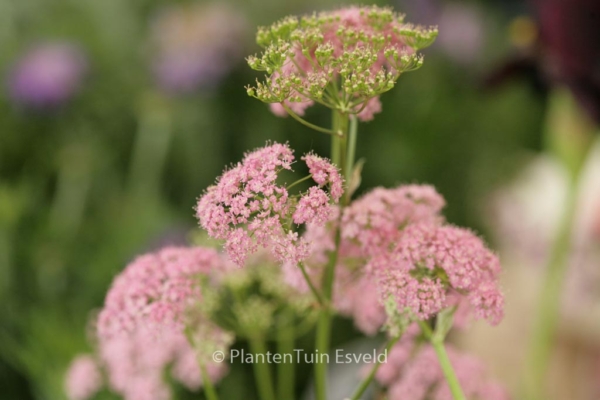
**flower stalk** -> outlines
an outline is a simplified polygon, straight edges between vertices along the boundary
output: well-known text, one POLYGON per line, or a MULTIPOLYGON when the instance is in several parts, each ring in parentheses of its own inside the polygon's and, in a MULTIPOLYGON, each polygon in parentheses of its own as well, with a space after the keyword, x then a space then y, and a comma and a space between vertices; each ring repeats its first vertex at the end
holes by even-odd
POLYGON ((426 338, 429 340, 436 354, 441 368, 454 400, 466 400, 464 393, 449 358, 444 345, 445 334, 441 334, 436 330, 434 333, 426 321, 417 319, 417 322, 426 338))
POLYGON ((540 400, 544 398, 544 380, 558 323, 562 289, 567 270, 571 244, 571 239, 576 211, 578 179, 571 179, 566 203, 559 227, 558 234, 553 245, 545 278, 539 300, 539 310, 532 337, 528 367, 530 372, 526 379, 524 400, 540 400))
POLYGON ((460 384, 457 377, 451 364, 443 342, 444 341, 432 338, 430 341, 435 351, 439 361, 441 367, 445 377, 448 384, 454 400, 467 400, 463 392, 460 384))
MULTIPOLYGON (((360 400, 360 398, 364 393, 367 389, 373 380, 375 376, 381 365, 378 358, 375 363, 371 369, 369 373, 363 380, 356 390, 350 400, 360 400)), ((383 352, 389 353, 394 345, 396 344, 401 337, 401 335, 394 337, 390 338, 385 347, 383 352)))
MULTIPOLYGON (((329 353, 331 330, 332 316, 332 311, 329 306, 333 296, 333 285, 335 274, 335 268, 337 263, 341 234, 338 226, 335 235, 335 249, 330 256, 329 261, 326 267, 322 283, 322 292, 326 306, 321 309, 318 321, 316 337, 316 348, 320 355, 329 353)), ((347 156, 348 116, 333 110, 332 114, 333 128, 334 131, 344 132, 342 136, 334 136, 332 140, 331 156, 333 163, 341 167, 342 171, 342 176, 346 176, 344 167, 347 156)), ((317 400, 326 400, 327 386, 327 365, 318 361, 315 365, 315 382, 316 396, 317 400)))
POLYGON ((303 263, 299 263, 298 265, 301 271, 303 276, 309 287, 312 293, 315 297, 317 301, 323 308, 327 307, 328 303, 323 300, 323 298, 313 283, 309 276, 303 263))
MULTIPOLYGON (((326 306, 321 309, 318 319, 316 337, 316 349, 319 354, 328 354, 330 346, 331 327, 332 319, 332 311, 330 307, 326 306)), ((333 293, 333 280, 335 273, 335 267, 337 263, 339 247, 341 236, 338 228, 336 234, 335 249, 331 254, 325 272, 323 283, 323 294, 329 306, 333 293)), ((322 363, 319 356, 318 361, 315 365, 315 382, 316 396, 317 400, 327 400, 327 363, 322 363)))
POLYGON ((349 204, 351 199, 352 191, 351 193, 350 187, 352 180, 352 176, 354 169, 355 158, 356 150, 356 146, 358 126, 358 122, 356 116, 352 115, 350 118, 350 127, 348 135, 348 147, 347 152, 345 173, 344 176, 346 184, 345 200, 345 204, 349 204))
POLYGON ((341 136, 341 133, 338 131, 325 128, 318 126, 307 121, 301 117, 293 111, 287 106, 283 103, 280 103, 283 107, 292 118, 311 129, 315 130, 322 133, 328 134, 334 136, 341 136))
POLYGON ((568 185, 564 207, 550 252, 545 277, 542 286, 530 344, 522 395, 524 400, 541 400, 546 398, 544 391, 545 379, 560 315, 561 295, 569 264, 569 257, 571 253, 572 237, 576 218, 579 183, 590 146, 596 130, 595 126, 582 111, 569 92, 563 88, 553 91, 550 101, 546 124, 546 143, 551 153, 558 158, 568 172, 568 185))
MULTIPOLYGON (((277 366, 277 399, 285 399, 294 400, 295 396, 295 367, 294 363, 281 362, 277 366)), ((286 310, 283 315, 283 322, 278 326, 277 339, 277 349, 279 354, 290 354, 294 353, 295 335, 293 323, 293 312, 286 310)))
MULTIPOLYGON (((272 380, 271 372, 268 364, 263 362, 254 362, 253 364, 255 379, 259 394, 261 400, 276 400, 275 392, 272 380)), ((265 340, 260 336, 254 335, 249 337, 249 342, 251 350, 254 354, 266 354, 267 352, 265 340)))
POLYGON ((205 365, 201 364, 200 368, 202 377, 203 387, 204 392, 206 396, 207 400, 219 400, 216 390, 209 376, 205 365))

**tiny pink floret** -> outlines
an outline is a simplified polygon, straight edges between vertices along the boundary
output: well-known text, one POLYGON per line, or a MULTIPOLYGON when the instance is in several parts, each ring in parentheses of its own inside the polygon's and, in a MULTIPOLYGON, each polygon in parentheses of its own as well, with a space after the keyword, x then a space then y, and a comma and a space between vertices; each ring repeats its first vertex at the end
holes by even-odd
POLYGON ((65 388, 67 395, 70 400, 87 400, 93 397, 102 387, 102 376, 96 361, 92 356, 87 354, 77 356, 72 362, 67 372, 65 380, 65 388))

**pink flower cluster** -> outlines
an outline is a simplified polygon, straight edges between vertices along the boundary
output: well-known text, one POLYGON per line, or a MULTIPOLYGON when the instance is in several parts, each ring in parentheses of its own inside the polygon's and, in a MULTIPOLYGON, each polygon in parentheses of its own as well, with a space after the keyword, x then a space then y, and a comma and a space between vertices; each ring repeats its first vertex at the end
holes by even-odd
MULTIPOLYGON (((486 248, 481 239, 469 231, 445 224, 441 211, 446 203, 433 187, 425 185, 406 185, 391 189, 377 188, 354 201, 344 210, 341 220, 341 240, 338 252, 333 303, 338 313, 353 318, 358 329, 369 336, 378 332, 387 321, 383 304, 393 295, 400 311, 404 312, 408 308, 417 318, 426 319, 449 307, 456 306, 455 326, 464 326, 472 314, 479 318, 484 318, 493 324, 498 323, 503 315, 503 297, 498 285, 500 265, 496 256, 486 248)), ((338 225, 338 211, 325 226, 308 225, 304 237, 315 244, 305 264, 313 282, 319 282, 331 252, 335 250, 334 233, 338 225)), ((308 290, 302 276, 297 273, 287 279, 299 290, 308 290)))
POLYGON ((89 399, 97 393, 102 388, 102 376, 96 360, 90 355, 78 355, 72 362, 67 372, 65 382, 65 390, 70 400, 85 400, 89 399))
MULTIPOLYGON (((341 59, 344 53, 350 54, 355 50, 371 49, 376 50, 372 39, 378 34, 382 34, 386 39, 385 46, 380 46, 376 51, 377 62, 372 66, 369 75, 373 77, 384 70, 394 70, 387 62, 385 50, 393 48, 401 55, 414 53, 413 49, 405 43, 406 39, 398 33, 404 25, 401 21, 394 18, 384 23, 374 23, 370 16, 370 7, 353 6, 333 11, 320 13, 318 17, 328 21, 318 27, 323 35, 322 46, 331 46, 333 50, 332 55, 334 59, 341 59), (348 38, 362 38, 352 40, 348 38)), ((271 79, 275 85, 283 77, 292 77, 305 81, 304 87, 310 87, 313 82, 326 81, 330 80, 331 76, 338 77, 340 72, 340 67, 335 64, 320 66, 313 47, 308 56, 297 42, 293 50, 294 57, 282 67, 280 71, 272 74, 271 79)), ((362 121, 369 121, 373 119, 375 114, 381 112, 382 106, 378 96, 374 96, 356 106, 357 117, 362 121)), ((297 114, 304 115, 306 109, 314 104, 313 100, 298 91, 292 91, 291 96, 295 101, 285 100, 284 104, 297 114)), ((280 116, 286 116, 287 112, 280 103, 273 103, 269 105, 274 114, 280 116)))
POLYGON ((106 297, 104 307, 98 317, 98 336, 103 339, 126 332, 132 332, 141 327, 151 327, 170 328, 181 331, 187 309, 191 305, 202 300, 198 282, 199 275, 206 275, 213 270, 221 269, 224 262, 215 250, 201 247, 192 248, 176 247, 167 247, 158 252, 140 256, 127 266, 123 272, 116 277, 106 297))
POLYGON ((392 252, 374 258, 368 267, 377 276, 383 298, 393 296, 401 311, 408 307, 418 318, 427 319, 445 308, 456 305, 456 301, 469 301, 477 318, 486 318, 491 324, 498 324, 503 316, 504 299, 498 285, 498 280, 501 269, 498 257, 488 250, 481 239, 468 230, 451 226, 420 223, 407 226, 392 252))
MULTIPOLYGON (((106 372, 110 389, 122 395, 127 400, 166 400, 171 398, 170 390, 163 377, 165 370, 169 365, 172 377, 191 389, 198 389, 201 384, 201 376, 197 361, 204 348, 223 348, 229 345, 230 335, 219 328, 198 312, 192 314, 192 306, 201 304, 200 278, 212 279, 227 268, 225 259, 213 249, 198 247, 167 247, 157 252, 140 256, 127 266, 121 274, 116 277, 107 295, 104 307, 97 318, 98 351, 102 366, 106 372), (184 328, 188 328, 193 335, 202 336, 191 346, 184 328)), ((226 373, 226 364, 216 364, 208 359, 206 366, 211 379, 216 381, 226 373)))
POLYGON ((343 194, 343 181, 337 168, 327 160, 314 154, 308 154, 301 158, 306 162, 314 181, 318 183, 320 186, 329 185, 331 197, 337 202, 343 194))
MULTIPOLYGON (((140 327, 131 333, 103 339, 99 343, 99 353, 107 374, 108 383, 111 390, 123 396, 125 400, 167 400, 172 398, 168 384, 164 380, 165 369, 169 367, 172 378, 180 382, 190 390, 196 390, 201 387, 202 381, 199 367, 197 350, 191 347, 186 337, 183 333, 171 330, 164 331, 157 335, 155 331, 140 327)), ((208 375, 212 382, 217 382, 227 373, 227 364, 209 361, 206 365, 208 375)), ((203 339, 213 342, 226 342, 223 331, 215 327, 211 331, 210 336, 203 339)))
MULTIPOLYGON (((353 319, 357 328, 366 335, 374 335, 380 330, 386 321, 386 314, 381 300, 379 283, 373 273, 366 268, 370 261, 390 251, 402 235, 403 228, 411 224, 422 222, 441 224, 444 218, 439 214, 446 201, 429 185, 406 185, 391 189, 377 188, 354 201, 345 209, 341 219, 341 240, 336 269, 335 286, 333 304, 338 312, 353 319)), ((328 261, 328 254, 335 249, 334 232, 338 225, 338 212, 335 212, 327 226, 308 225, 304 237, 315 244, 310 256, 306 263, 311 278, 318 282, 328 261)), ((298 289, 309 290, 303 284, 301 276, 297 275, 293 281, 298 289)))
MULTIPOLYGON (((419 348, 414 339, 419 327, 412 325, 401 340, 392 349, 388 355, 388 362, 381 365, 377 373, 376 378, 379 383, 387 388, 389 400, 402 400, 406 399, 417 400, 453 400, 452 396, 441 369, 434 350, 428 343, 419 348)), ((508 400, 509 396, 503 387, 495 382, 488 379, 484 364, 478 359, 469 355, 461 353, 452 347, 446 346, 450 360, 466 397, 472 400, 508 400)))
POLYGON ((341 315, 347 316, 352 318, 357 329, 368 336, 372 336, 378 333, 386 321, 387 317, 384 309, 381 305, 379 299, 378 290, 374 281, 369 275, 363 275, 359 277, 354 276, 346 270, 341 269, 336 278, 341 278, 336 284, 336 293, 334 299, 334 306, 341 315))
POLYGON ((443 222, 443 217, 439 214, 445 205, 445 199, 430 185, 404 185, 392 189, 376 188, 355 201, 345 210, 342 221, 342 237, 357 242, 366 255, 374 255, 389 250, 403 234, 403 228, 410 224, 422 222, 437 224, 443 222))
POLYGON ((221 176, 216 185, 209 187, 205 194, 199 199, 196 209, 196 213, 201 225, 212 237, 225 240, 225 250, 236 265, 243 266, 248 255, 256 252, 259 247, 267 248, 279 263, 295 265, 307 258, 310 250, 309 243, 288 227, 292 222, 298 224, 324 224, 332 213, 331 200, 337 202, 343 193, 343 181, 337 169, 329 161, 312 154, 303 157, 313 178, 318 185, 310 188, 306 193, 291 197, 287 188, 277 183, 278 174, 284 170, 290 170, 295 157, 287 144, 274 143, 247 154, 242 161, 221 176), (323 190, 323 186, 329 186, 329 195, 323 190))

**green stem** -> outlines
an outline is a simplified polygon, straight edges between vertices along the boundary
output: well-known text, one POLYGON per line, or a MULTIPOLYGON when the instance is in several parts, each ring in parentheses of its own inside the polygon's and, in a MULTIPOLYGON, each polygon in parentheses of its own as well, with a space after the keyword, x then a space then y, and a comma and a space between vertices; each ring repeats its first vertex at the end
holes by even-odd
POLYGON ((329 313, 329 308, 327 306, 321 310, 317 324, 316 343, 316 349, 319 355, 317 358, 315 365, 315 384, 316 400, 327 400, 327 364, 322 362, 320 354, 327 354, 329 349, 331 328, 331 317, 329 313))
POLYGON ((333 284, 335 273, 335 269, 337 262, 339 250, 341 239, 341 234, 339 229, 337 228, 335 238, 335 251, 331 253, 325 272, 323 283, 323 294, 329 306, 329 304, 333 296, 333 284))
POLYGON ((279 399, 294 400, 295 395, 294 391, 295 375, 295 366, 293 362, 290 363, 286 362, 285 357, 288 354, 294 354, 295 334, 293 323, 293 313, 288 310, 283 313, 284 318, 283 323, 279 325, 277 335, 277 347, 278 353, 282 355, 284 361, 277 365, 278 373, 277 398, 279 399))
MULTIPOLYGON (((377 359, 368 375, 361 383, 352 396, 351 400, 359 400, 362 395, 366 390, 369 386, 376 374, 381 364, 377 359)), ((401 336, 398 336, 389 340, 385 347, 385 352, 388 353, 391 349, 397 342, 401 336)))
POLYGON ((432 339, 431 343, 436 353, 441 367, 453 397, 456 400, 467 400, 463 392, 460 384, 452 366, 449 358, 445 349, 444 342, 436 339, 432 339))
POLYGON ((304 267, 303 263, 299 263, 299 268, 300 268, 304 278, 308 285, 311 291, 321 306, 326 307, 327 303, 323 300, 323 298, 314 285, 306 271, 305 267, 304 267))
POLYGON ((344 172, 346 168, 347 146, 348 126, 348 116, 336 110, 332 110, 332 121, 333 131, 340 133, 332 138, 331 157, 331 161, 339 167, 342 172, 342 176, 346 176, 344 172))
POLYGON ((340 132, 336 130, 332 130, 318 126, 309 122, 305 120, 295 113, 287 106, 283 103, 280 103, 290 116, 299 122, 308 127, 314 130, 327 134, 335 136, 339 136, 340 132))
POLYGON ((538 301, 528 354, 525 364, 522 391, 520 398, 526 400, 539 400, 549 398, 544 391, 545 379, 559 320, 559 311, 565 275, 568 268, 572 234, 576 213, 578 185, 597 128, 580 107, 566 87, 556 87, 550 95, 546 119, 545 138, 548 149, 562 164, 569 173, 569 179, 565 202, 560 221, 555 234, 553 246, 549 251, 548 264, 538 301))
POLYGON ((531 400, 540 400, 544 398, 543 393, 544 382, 553 342, 558 322, 562 288, 567 268, 571 244, 571 239, 576 210, 577 190, 578 178, 572 178, 558 232, 551 253, 545 279, 540 296, 537 317, 532 336, 529 356, 527 365, 529 374, 526 375, 526 382, 524 399, 531 400))
POLYGON ((454 400, 467 400, 463 392, 460 384, 448 357, 444 344, 444 338, 434 334, 430 326, 424 321, 416 320, 425 336, 430 342, 436 353, 439 362, 446 380, 448 384, 454 400))
POLYGON ((345 199, 347 205, 350 201, 351 194, 349 190, 354 168, 355 156, 356 151, 357 129, 357 120, 356 116, 350 116, 350 125, 348 141, 348 147, 346 161, 346 169, 344 178, 345 178, 347 189, 345 199))
POLYGON ((214 386, 211 381, 205 366, 203 364, 200 366, 203 384, 203 389, 206 396, 207 400, 219 400, 216 390, 214 386))
MULTIPOLYGON (((319 355, 328 354, 330 343, 332 315, 329 305, 321 308, 317 324, 316 341, 316 349, 319 355)), ((340 241, 340 232, 337 228, 336 235, 336 244, 334 252, 331 253, 329 261, 326 267, 323 283, 323 293, 328 305, 331 300, 333 292, 333 283, 337 261, 340 241)), ((317 357, 317 361, 315 365, 315 387, 317 400, 326 400, 327 388, 327 364, 321 362, 321 357, 317 357)))
POLYGON ((420 326, 421 330, 427 339, 429 340, 431 339, 433 335, 433 331, 429 325, 428 326, 427 322, 420 320, 416 320, 417 324, 420 326))
MULTIPOLYGON (((341 157, 340 150, 340 136, 334 134, 331 138, 331 162, 339 167, 341 165, 340 162, 341 157)), ((338 114, 334 111, 332 114, 332 121, 333 127, 337 125, 338 114)))
MULTIPOLYGON (((335 249, 330 255, 329 261, 324 272, 322 283, 322 292, 325 304, 320 311, 317 324, 316 341, 316 349, 319 355, 329 354, 332 320, 332 311, 329 305, 333 296, 333 284, 339 249, 341 238, 338 224, 335 234, 335 249)), ((340 136, 334 136, 332 140, 332 162, 340 167, 343 177, 345 175, 347 152, 348 122, 348 116, 334 109, 332 117, 333 131, 342 133, 340 136)), ((315 365, 315 388, 317 400, 326 400, 327 390, 327 364, 321 362, 321 356, 319 356, 315 365)))
POLYGON ((294 182, 288 186, 287 187, 286 189, 288 190, 293 187, 307 180, 312 178, 312 175, 308 175, 308 176, 302 178, 294 182))
MULTIPOLYGON (((340 150, 340 155, 339 166, 341 171, 341 175, 346 178, 348 174, 347 167, 348 169, 348 161, 347 163, 348 157, 348 137, 347 132, 343 136, 341 136, 338 145, 340 150)), ((343 126, 344 132, 346 132, 348 127, 348 120, 346 115, 340 115, 341 123, 343 126)), ((346 180, 346 185, 348 183, 346 180)))
MULTIPOLYGON (((203 358, 196 351, 196 360, 200 369, 201 377, 203 385, 203 390, 206 396, 207 400, 219 400, 216 390, 208 374, 203 358)), ((197 348, 192 331, 188 326, 184 331, 186 337, 188 342, 192 348, 196 350, 197 348)))
MULTIPOLYGON (((253 367, 257 386, 261 400, 276 400, 270 369, 268 364, 263 362, 257 362, 260 360, 255 360, 253 367)), ((266 356, 267 351, 265 342, 263 337, 257 336, 251 336, 249 339, 251 350, 255 355, 261 354, 266 356)))

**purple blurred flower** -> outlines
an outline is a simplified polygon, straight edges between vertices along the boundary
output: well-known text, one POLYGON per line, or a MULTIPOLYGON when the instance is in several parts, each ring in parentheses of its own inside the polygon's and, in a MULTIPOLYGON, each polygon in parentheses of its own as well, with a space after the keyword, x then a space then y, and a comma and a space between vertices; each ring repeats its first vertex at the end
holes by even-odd
POLYGON ((463 64, 473 62, 479 54, 485 39, 485 29, 483 23, 483 16, 479 9, 466 3, 444 3, 438 0, 403 0, 401 4, 402 9, 413 19, 424 25, 438 25, 440 34, 432 48, 442 52, 456 62, 463 64))
POLYGON ((438 40, 439 45, 447 55, 457 62, 464 63, 468 63, 474 61, 481 50, 484 40, 484 33, 483 21, 481 13, 475 8, 466 4, 448 4, 442 8, 442 11, 438 22, 440 34, 438 40))
POLYGON ((10 96, 15 102, 28 107, 37 108, 51 108, 62 104, 69 100, 80 89, 83 78, 87 69, 87 60, 82 50, 77 46, 64 42, 56 42, 39 45, 26 52, 14 65, 8 76, 8 87, 10 96))
POLYGON ((211 4, 181 6, 168 8, 159 13, 153 24, 152 41, 155 52, 153 69, 158 85, 164 90, 171 93, 181 93, 190 92, 200 87, 214 87, 228 74, 235 64, 242 59, 246 22, 243 16, 225 5, 215 3, 211 4))

